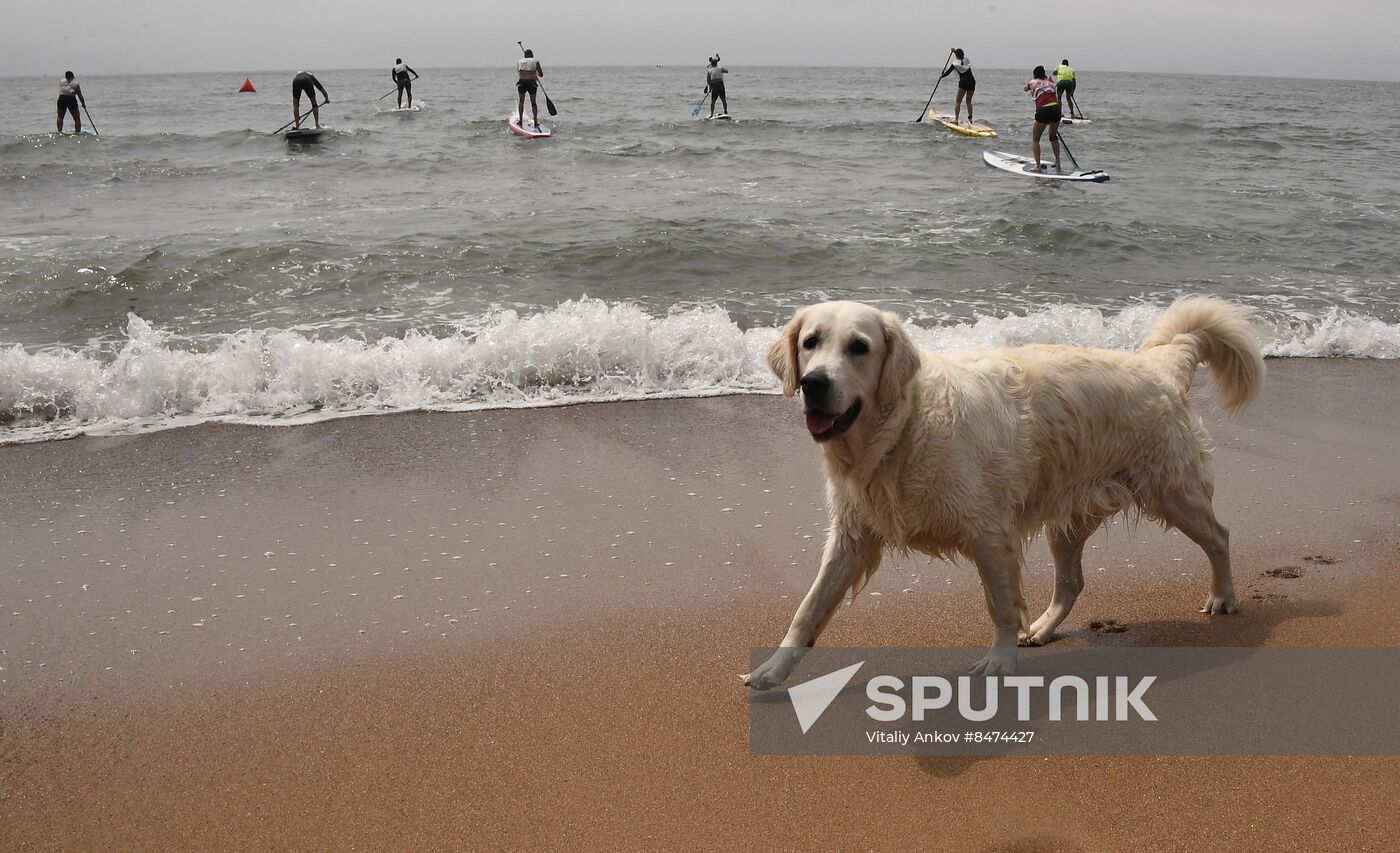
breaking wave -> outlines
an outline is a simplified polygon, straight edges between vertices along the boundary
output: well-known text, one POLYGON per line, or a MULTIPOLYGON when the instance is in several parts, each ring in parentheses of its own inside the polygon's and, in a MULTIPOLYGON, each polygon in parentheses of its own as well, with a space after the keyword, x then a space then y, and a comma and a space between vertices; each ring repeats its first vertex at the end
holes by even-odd
MULTIPOLYGON (((85 434, 121 434, 211 421, 272 424, 300 423, 350 415, 413 410, 462 410, 737 393, 776 393, 779 387, 765 366, 765 351, 779 330, 774 327, 743 328, 718 306, 678 308, 659 316, 633 303, 581 298, 535 314, 500 309, 444 327, 436 326, 378 338, 322 337, 301 329, 251 329, 209 338, 186 339, 129 314, 123 338, 82 347, 0 348, 0 443, 43 441, 85 434)), ((919 345, 942 350, 1040 343, 1063 343, 1133 349, 1162 306, 1142 304, 1113 312, 1091 307, 1061 305, 1020 314, 909 326, 919 345)), ((1333 307, 1318 313, 1261 311, 1253 321, 1266 356, 1400 358, 1400 324, 1333 307)))

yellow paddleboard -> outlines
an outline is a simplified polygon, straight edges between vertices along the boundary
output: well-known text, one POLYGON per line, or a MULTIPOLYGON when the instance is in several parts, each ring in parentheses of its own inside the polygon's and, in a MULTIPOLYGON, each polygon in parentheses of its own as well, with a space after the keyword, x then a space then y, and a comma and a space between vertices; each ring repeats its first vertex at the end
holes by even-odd
POLYGON ((935 109, 929 108, 928 115, 930 120, 938 122, 951 131, 965 136, 979 138, 997 138, 997 133, 990 127, 983 124, 972 124, 965 119, 960 123, 955 123, 952 116, 938 113, 935 109))

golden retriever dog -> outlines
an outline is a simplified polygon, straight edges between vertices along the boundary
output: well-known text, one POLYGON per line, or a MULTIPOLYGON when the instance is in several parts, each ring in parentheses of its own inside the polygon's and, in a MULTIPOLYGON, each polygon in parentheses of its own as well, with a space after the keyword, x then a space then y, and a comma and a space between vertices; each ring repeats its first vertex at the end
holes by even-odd
POLYGON ((1226 529, 1213 512, 1212 444, 1187 395, 1199 363, 1210 366, 1224 410, 1237 412, 1259 393, 1266 370, 1241 308, 1211 297, 1188 297, 1176 301, 1151 327, 1137 353, 1050 344, 946 354, 916 349, 897 315, 855 302, 826 302, 798 310, 769 349, 768 362, 789 398, 801 390, 807 431, 823 448, 830 525, 818 573, 775 654, 743 679, 751 688, 768 689, 784 681, 848 594, 854 598, 877 568, 885 549, 916 550, 937 557, 964 556, 977 567, 994 630, 990 650, 972 669, 986 675, 1014 673, 1018 644, 1043 645, 1064 621, 1083 587, 1081 559, 1085 541, 1110 515, 1131 510, 1180 531, 1204 550, 1213 571, 1203 614, 1236 612, 1226 529), (1049 607, 1029 623, 1022 590, 1023 547, 1044 528, 1055 563, 1056 582, 1049 607))

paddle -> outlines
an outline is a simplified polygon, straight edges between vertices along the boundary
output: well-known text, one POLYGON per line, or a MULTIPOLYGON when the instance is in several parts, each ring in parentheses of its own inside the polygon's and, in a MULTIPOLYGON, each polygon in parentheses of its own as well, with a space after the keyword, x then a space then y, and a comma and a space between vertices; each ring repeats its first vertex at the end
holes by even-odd
MULTIPOLYGON (((283 131, 292 125, 306 119, 308 116, 312 115, 313 110, 309 109, 306 113, 302 114, 299 118, 285 124, 273 132, 274 135, 283 131)), ((321 102, 318 106, 323 106, 330 102, 328 100, 321 102)), ((313 105, 315 102, 313 96, 313 105)))
POLYGON ((692 111, 692 117, 698 117, 699 115, 705 100, 708 95, 708 86, 706 90, 702 95, 702 97, 692 111))
MULTIPOLYGON (((918 123, 922 121, 926 114, 940 84, 944 76, 940 76, 936 82, 933 90, 923 110, 914 123, 918 123)), ((946 73, 948 67, 954 51, 950 50, 949 54, 943 69, 943 73, 946 73)))
POLYGON ((94 135, 100 135, 86 107, 85 102, 82 106, 84 115, 88 118, 89 126, 92 128, 94 135))
POLYGON ((397 85, 394 90, 391 90, 383 95, 376 99, 376 102, 382 100, 390 95, 395 94, 398 90, 397 85))
MULTIPOLYGON (((552 116, 557 116, 558 112, 554 104, 545 91, 542 82, 536 80, 541 93, 545 97, 548 114, 552 116)), ((518 47, 519 45, 524 55, 523 42, 517 41, 518 47)))
POLYGON ((1075 171, 1083 171, 1081 166, 1077 162, 1064 139, 1063 134, 1057 130, 1056 133, 1056 137, 1060 144, 1066 151, 1075 167, 1075 171))

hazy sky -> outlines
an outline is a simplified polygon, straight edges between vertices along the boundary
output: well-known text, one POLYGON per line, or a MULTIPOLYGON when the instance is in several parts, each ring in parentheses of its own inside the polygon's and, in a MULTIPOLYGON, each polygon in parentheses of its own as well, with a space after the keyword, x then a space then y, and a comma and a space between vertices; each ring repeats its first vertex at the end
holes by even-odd
POLYGON ((959 45, 981 67, 1019 68, 1067 56, 1080 69, 1324 77, 1378 80, 1400 80, 1393 54, 1400 31, 1400 3, 1396 0, 1159 0, 1150 4, 1125 0, 954 0, 862 0, 858 2, 798 2, 794 0, 702 0, 684 3, 649 0, 542 0, 488 3, 451 0, 143 0, 130 4, 101 0, 6 0, 0 16, 0 76, 55 75, 70 67, 82 75, 146 72, 225 71, 240 73, 297 67, 329 69, 385 66, 398 56, 419 67, 510 65, 520 38, 552 65, 702 64, 709 52, 720 51, 727 65, 940 66, 950 47, 959 45))

